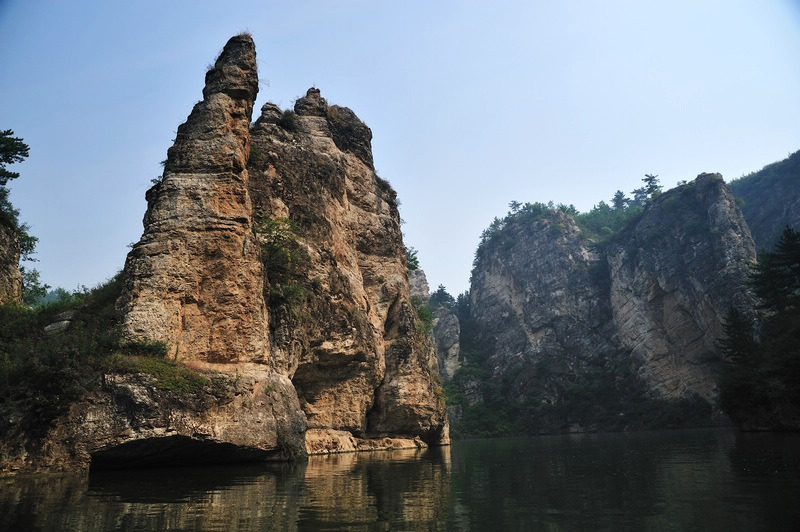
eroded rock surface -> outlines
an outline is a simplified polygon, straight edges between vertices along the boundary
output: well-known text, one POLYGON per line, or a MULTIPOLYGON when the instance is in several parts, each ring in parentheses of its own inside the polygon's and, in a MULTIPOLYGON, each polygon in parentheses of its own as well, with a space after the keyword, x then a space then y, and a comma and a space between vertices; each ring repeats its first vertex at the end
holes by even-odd
POLYGON ((263 361, 268 357, 268 322, 263 296, 263 274, 257 241, 253 233, 246 163, 249 152, 249 125, 258 88, 255 48, 250 36, 242 35, 231 39, 207 75, 202 101, 196 104, 186 122, 179 127, 175 143, 169 151, 162 182, 148 191, 144 234, 129 254, 125 268, 125 286, 119 305, 122 312, 124 333, 130 341, 162 341, 170 346, 170 355, 178 359, 212 362, 263 361))
POLYGON ((202 100, 179 128, 174 146, 169 150, 163 180, 148 191, 143 236, 130 252, 123 274, 123 293, 116 304, 121 316, 124 358, 165 345, 172 370, 194 374, 192 390, 180 389, 139 357, 131 362, 138 369, 106 372, 98 386, 77 402, 37 439, 21 433, 0 442, 0 471, 27 471, 172 464, 250 459, 265 460, 322 453, 446 444, 449 439, 435 350, 421 327, 411 300, 395 192, 373 172, 370 131, 349 109, 328 105, 315 88, 297 102, 293 114, 266 103, 251 133, 250 120, 258 85, 254 45, 249 35, 232 37, 207 76, 202 100))
MULTIPOLYGON (((722 333, 722 322, 732 304, 746 309, 751 298, 746 286, 748 266, 754 259, 754 244, 736 202, 718 174, 702 174, 693 182, 653 198, 641 216, 612 241, 599 246, 582 232, 571 216, 558 210, 510 222, 480 249, 471 281, 472 313, 478 327, 481 349, 489 355, 490 380, 510 402, 545 416, 544 412, 570 412, 563 404, 574 404, 581 416, 625 427, 627 422, 603 406, 580 403, 593 394, 614 395, 623 404, 636 397, 673 400, 698 398, 716 406, 721 355, 717 342, 722 333)), ((550 426, 533 424, 535 430, 597 430, 603 426, 550 426)), ((464 395, 474 396, 476 391, 463 389, 464 395)))
MULTIPOLYGON (((265 258, 266 277, 271 277, 269 305, 272 319, 273 363, 276 370, 292 378, 311 429, 346 431, 357 437, 420 437, 430 444, 447 441, 447 429, 434 349, 426 335, 418 330, 416 314, 410 300, 405 254, 395 192, 373 172, 371 150, 371 132, 349 109, 328 104, 314 87, 295 103, 294 112, 284 112, 272 104, 266 104, 251 131, 250 185, 255 218, 262 223, 289 223, 294 229, 287 245, 299 259, 286 272, 265 258)), ((269 242, 270 234, 261 234, 269 242)))
POLYGON ((656 199, 640 220, 607 249, 611 283, 610 293, 615 325, 622 345, 640 365, 639 374, 658 395, 675 398, 695 394, 713 403, 717 400, 720 354, 717 343, 723 332, 723 321, 730 307, 748 308, 752 299, 745 285, 749 265, 755 260, 755 248, 743 217, 736 206, 734 198, 719 174, 701 174, 695 181, 656 199))
POLYGON ((456 371, 461 367, 460 360, 460 324, 457 316, 451 309, 444 307, 438 307, 433 310, 433 327, 432 332, 437 352, 440 374, 446 380, 452 379, 456 371))
POLYGON ((18 239, 16 233, 13 228, 0 221, 0 304, 12 302, 21 302, 22 298, 22 281, 19 269, 19 262, 20 256, 18 239))
POLYGON ((472 310, 486 349, 491 353, 489 364, 493 369, 493 378, 510 382, 508 392, 515 401, 533 400, 549 404, 557 402, 568 381, 590 379, 591 367, 604 364, 618 348, 606 287, 595 279, 605 274, 604 258, 593 250, 572 217, 557 211, 528 223, 515 224, 505 229, 502 241, 483 249, 473 272, 471 286, 472 310))

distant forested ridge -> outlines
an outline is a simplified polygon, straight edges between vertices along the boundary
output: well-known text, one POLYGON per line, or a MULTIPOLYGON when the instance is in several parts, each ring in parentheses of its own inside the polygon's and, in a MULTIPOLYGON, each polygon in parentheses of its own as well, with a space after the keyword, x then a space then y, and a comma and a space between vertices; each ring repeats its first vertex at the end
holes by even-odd
POLYGON ((800 227, 800 150, 795 152, 785 159, 768 165, 757 171, 730 182, 729 187, 740 202, 740 206, 759 251, 772 249, 781 237, 783 229, 787 226, 800 227))

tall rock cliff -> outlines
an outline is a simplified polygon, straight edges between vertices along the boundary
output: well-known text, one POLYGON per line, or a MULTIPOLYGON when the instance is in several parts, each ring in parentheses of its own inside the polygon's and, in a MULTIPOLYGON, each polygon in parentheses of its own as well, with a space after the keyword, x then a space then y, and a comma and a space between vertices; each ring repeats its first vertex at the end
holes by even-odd
POLYGON ((0 305, 7 303, 17 303, 22 301, 22 281, 19 269, 19 261, 20 257, 19 246, 16 232, 11 226, 6 224, 0 218, 0 305))
POLYGON ((672 398, 695 394, 713 403, 717 401, 720 352, 717 343, 723 332, 723 320, 732 305, 742 308, 749 306, 752 299, 745 286, 750 264, 755 260, 755 249, 746 224, 735 203, 735 199, 718 174, 701 174, 695 181, 657 198, 640 219, 608 246, 606 254, 610 270, 610 300, 621 345, 639 366, 639 375, 656 394, 672 398))
POLYGON ((276 370, 291 376, 310 426, 309 434, 327 442, 341 430, 357 436, 378 435, 417 435, 432 443, 448 438, 434 349, 426 335, 420 331, 411 299, 395 191, 374 172, 371 150, 371 131, 347 108, 328 104, 314 87, 295 103, 294 111, 283 111, 268 102, 252 129, 252 147, 249 165, 255 218, 266 228, 261 235, 273 259, 265 258, 267 278, 271 276, 269 304, 272 318, 273 362, 276 370), (284 246, 291 259, 281 263, 282 251, 276 243, 284 246))
MULTIPOLYGON (((754 243, 733 197, 718 174, 702 174, 695 181, 654 198, 640 216, 612 241, 600 244, 583 232, 571 214, 554 209, 513 217, 479 248, 472 277, 471 306, 477 337, 474 347, 486 357, 482 368, 490 373, 479 391, 484 402, 491 403, 493 394, 507 398, 525 431, 586 430, 648 426, 641 418, 653 413, 637 408, 638 402, 658 401, 658 407, 669 407, 664 401, 701 401, 716 406, 721 355, 716 342, 722 332, 722 322, 731 305, 746 306, 750 297, 745 289, 748 266, 754 258, 754 243)), ((462 392, 474 401, 476 379, 464 379, 462 392)))
POLYGON ((143 236, 130 252, 123 272, 122 293, 116 304, 121 320, 121 351, 97 362, 105 370, 96 385, 37 435, 20 431, 0 440, 0 472, 151 465, 250 459, 266 460, 318 453, 445 444, 450 441, 435 353, 411 303, 395 191, 376 176, 372 165, 371 132, 348 108, 327 105, 315 88, 297 102, 292 113, 267 104, 251 130, 251 115, 258 86, 255 47, 249 34, 232 37, 207 75, 202 101, 196 104, 169 151, 163 179, 148 191, 143 236), (152 360, 165 352, 166 360, 152 360))
POLYGON ((147 192, 148 207, 144 219, 144 234, 129 254, 125 268, 125 286, 119 305, 122 311, 124 335, 131 341, 161 341, 169 346, 171 355, 178 359, 211 362, 260 361, 268 356, 268 325, 263 293, 263 274, 257 241, 253 232, 246 163, 249 152, 249 126, 258 85, 254 44, 248 36, 240 36, 230 40, 212 68, 207 72, 203 100, 197 103, 186 122, 179 127, 173 147, 169 150, 162 181, 147 192))
POLYGON ((418 299, 418 304, 423 305, 431 314, 431 335, 436 351, 439 367, 439 373, 446 381, 451 379, 460 366, 460 324, 458 318, 452 308, 452 301, 447 306, 440 301, 432 301, 429 286, 425 272, 420 268, 408 271, 411 297, 418 299))

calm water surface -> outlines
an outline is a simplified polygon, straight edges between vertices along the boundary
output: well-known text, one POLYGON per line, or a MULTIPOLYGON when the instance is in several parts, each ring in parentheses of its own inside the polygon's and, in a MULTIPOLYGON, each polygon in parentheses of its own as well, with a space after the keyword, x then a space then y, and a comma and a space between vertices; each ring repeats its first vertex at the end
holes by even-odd
POLYGON ((557 530, 800 530, 800 434, 740 434, 734 431, 700 430, 617 434, 572 435, 455 442, 451 447, 419 451, 401 451, 313 457, 306 463, 168 469, 0 479, 0 530, 557 530))

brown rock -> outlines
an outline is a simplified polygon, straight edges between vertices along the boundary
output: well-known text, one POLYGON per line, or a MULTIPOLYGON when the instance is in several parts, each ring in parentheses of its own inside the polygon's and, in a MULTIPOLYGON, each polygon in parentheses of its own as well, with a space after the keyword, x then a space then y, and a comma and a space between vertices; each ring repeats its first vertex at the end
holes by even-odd
MULTIPOLYGON (((313 87, 295 104, 294 124, 279 123, 274 107, 267 104, 251 132, 252 152, 259 155, 250 159, 251 192, 256 220, 290 219, 296 228, 296 247, 308 256, 307 264, 279 282, 269 282, 274 369, 291 377, 312 430, 347 431, 359 439, 382 436, 421 437, 430 444, 445 441, 446 423, 434 351, 425 333, 417 330, 415 313, 411 305, 399 215, 394 191, 373 172, 369 129, 348 109, 329 105, 313 87), (305 295, 290 304, 273 295, 291 288, 305 295)), ((266 274, 270 278, 270 264, 265 264, 266 274)))
POLYGON ((268 356, 268 325, 263 295, 263 276, 258 245, 253 233, 246 163, 249 153, 249 123, 258 86, 254 44, 248 35, 231 38, 207 76, 203 100, 196 105, 186 122, 179 127, 174 146, 169 150, 163 180, 149 191, 144 234, 131 251, 126 262, 124 291, 118 305, 124 317, 124 335, 130 341, 162 341, 168 345, 170 355, 180 360, 195 360, 212 362, 265 361, 268 356))

